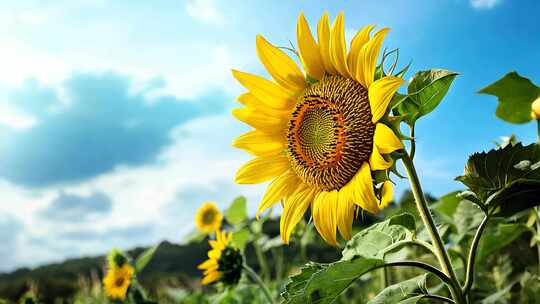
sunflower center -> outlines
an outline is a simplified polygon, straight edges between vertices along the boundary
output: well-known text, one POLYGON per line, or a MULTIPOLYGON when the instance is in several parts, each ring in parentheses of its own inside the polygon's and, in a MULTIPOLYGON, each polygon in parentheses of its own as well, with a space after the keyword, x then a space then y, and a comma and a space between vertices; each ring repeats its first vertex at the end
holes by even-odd
POLYGON ((208 225, 213 223, 214 218, 215 216, 215 214, 211 209, 203 214, 203 222, 208 225))
POLYGON ((293 169, 306 184, 328 191, 339 189, 348 183, 360 168, 363 163, 369 159, 372 149, 375 126, 371 121, 372 117, 368 97, 368 91, 354 80, 338 76, 327 76, 317 83, 308 88, 300 98, 291 116, 288 127, 288 153, 293 169))
POLYGON ((115 286, 120 287, 122 287, 124 283, 125 280, 124 277, 118 277, 115 281, 115 286))

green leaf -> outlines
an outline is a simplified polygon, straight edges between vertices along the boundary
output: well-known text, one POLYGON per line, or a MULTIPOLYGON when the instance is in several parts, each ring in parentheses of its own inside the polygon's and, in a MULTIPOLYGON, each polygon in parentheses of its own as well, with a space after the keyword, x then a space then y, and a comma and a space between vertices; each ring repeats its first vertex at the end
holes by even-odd
POLYGON ((248 241, 250 241, 251 234, 248 228, 246 227, 245 227, 237 231, 233 232, 232 238, 232 242, 236 245, 237 248, 242 249, 243 249, 248 241))
POLYGON ((406 121, 409 125, 413 125, 417 119, 430 113, 438 106, 446 94, 453 81, 458 74, 447 70, 439 69, 434 69, 430 70, 417 72, 410 81, 408 87, 408 92, 405 99, 402 95, 397 95, 391 104, 394 110, 394 115, 404 116, 406 121))
POLYGON ((512 123, 525 123, 531 120, 531 105, 534 100, 540 96, 540 88, 533 84, 528 78, 524 78, 515 71, 507 74, 502 78, 480 90, 479 93, 494 95, 498 98, 499 104, 496 111, 496 115, 503 120, 512 123))
POLYGON ((158 247, 158 245, 146 249, 143 253, 139 255, 135 262, 135 269, 137 273, 141 272, 147 265, 150 262, 154 255, 158 247))
POLYGON ((499 216, 509 216, 526 209, 540 204, 540 145, 534 144, 526 146, 518 143, 514 145, 508 145, 503 148, 495 149, 485 152, 473 154, 469 159, 465 168, 465 174, 455 179, 466 185, 486 206, 491 214, 499 216))
POLYGON ((415 223, 414 216, 408 213, 404 213, 392 217, 385 221, 373 225, 357 233, 352 239, 348 241, 342 253, 344 260, 349 260, 359 256, 370 258, 390 259, 391 261, 396 256, 401 256, 400 252, 389 252, 385 249, 400 241, 409 241, 413 239, 415 231, 415 223))
POLYGON ((207 236, 207 234, 203 232, 198 230, 199 229, 195 229, 193 230, 185 236, 185 243, 189 244, 192 243, 197 243, 203 241, 207 236))
POLYGON ((306 268, 303 268, 302 273, 295 277, 291 283, 287 284, 285 292, 281 295, 286 299, 285 303, 297 304, 314 303, 322 304, 331 303, 357 279, 364 274, 379 267, 385 263, 382 259, 368 259, 359 257, 352 260, 344 260, 329 264, 312 264, 306 268), (295 284, 292 286, 288 285, 295 284))
POLYGON ((483 212, 473 203, 467 200, 462 200, 459 204, 454 214, 454 220, 457 231, 459 237, 462 238, 468 234, 474 234, 477 228, 483 220, 484 216, 483 212))
POLYGON ((461 191, 454 191, 440 197, 438 201, 431 205, 431 209, 435 211, 439 217, 447 223, 453 223, 453 217, 458 207, 458 206, 462 199, 458 195, 461 191))
POLYGON ((522 223, 513 223, 509 224, 505 223, 502 223, 498 225, 492 225, 488 226, 481 238, 477 254, 477 258, 476 262, 480 263, 486 259, 489 256, 497 252, 508 245, 521 236, 525 232, 529 230, 526 225, 522 223))
POLYGON ((235 225, 239 224, 247 218, 246 198, 242 196, 238 197, 234 200, 226 211, 225 214, 227 221, 232 224, 235 225))
POLYGON ((374 298, 367 303, 370 304, 393 304, 411 297, 411 294, 416 291, 425 289, 426 282, 427 278, 427 274, 424 274, 413 278, 387 287, 382 291, 374 298))

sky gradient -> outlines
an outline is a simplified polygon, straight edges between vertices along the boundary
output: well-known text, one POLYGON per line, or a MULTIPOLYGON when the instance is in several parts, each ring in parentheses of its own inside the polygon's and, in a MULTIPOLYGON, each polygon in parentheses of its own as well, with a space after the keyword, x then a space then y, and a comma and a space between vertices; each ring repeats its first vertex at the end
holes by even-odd
MULTIPOLYGON (((417 165, 425 190, 438 196, 461 187, 453 178, 461 173, 468 155, 473 152, 491 149, 496 138, 514 133, 525 143, 536 139, 534 124, 510 125, 495 118, 496 98, 475 93, 513 69, 540 85, 540 31, 536 14, 540 9, 540 2, 499 0, 385 1, 328 2, 179 0, 139 1, 118 0, 42 1, 0 1, 0 189, 0 271, 9 271, 22 266, 30 267, 71 257, 104 253, 114 246, 126 249, 138 245, 150 245, 165 239, 177 242, 192 229, 195 210, 204 200, 214 200, 223 208, 237 195, 246 195, 253 214, 265 186, 241 186, 233 184, 233 176, 240 164, 250 158, 245 153, 230 147, 231 140, 248 128, 232 118, 230 111, 236 106, 235 97, 244 90, 231 77, 231 68, 266 75, 255 54, 255 35, 261 34, 274 44, 285 46, 295 41, 297 15, 303 11, 313 28, 322 12, 328 11, 332 19, 343 10, 348 40, 362 25, 375 24, 392 28, 383 45, 390 49, 399 48, 401 65, 412 61, 410 72, 433 68, 444 68, 460 73, 442 104, 430 115, 420 119, 417 125, 417 165)), ((398 194, 406 188, 406 183, 398 182, 398 194)))

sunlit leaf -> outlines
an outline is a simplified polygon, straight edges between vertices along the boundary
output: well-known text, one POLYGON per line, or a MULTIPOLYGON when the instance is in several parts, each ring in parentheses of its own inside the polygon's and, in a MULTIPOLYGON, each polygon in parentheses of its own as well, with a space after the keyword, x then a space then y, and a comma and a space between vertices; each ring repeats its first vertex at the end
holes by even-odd
POLYGON ((239 224, 247 218, 246 198, 242 196, 238 197, 234 200, 226 211, 225 214, 227 221, 232 224, 235 225, 239 224))
POLYGON ((141 254, 140 254, 135 263, 135 268, 136 272, 141 272, 147 265, 150 262, 154 255, 158 247, 157 245, 146 250, 141 254))
POLYGON ((246 243, 250 240, 251 236, 249 229, 246 227, 243 228, 237 231, 233 232, 232 241, 237 248, 242 249, 245 247, 246 243))
POLYGON ((417 72, 411 79, 408 86, 407 95, 396 94, 391 103, 395 115, 402 116, 409 125, 413 125, 417 119, 430 113, 438 106, 446 94, 453 81, 458 74, 451 71, 440 69, 434 69, 430 70, 417 72))
POLYGON ((540 96, 540 88, 535 85, 527 78, 522 77, 516 72, 512 72, 507 74, 502 78, 480 90, 479 93, 494 95, 498 98, 499 104, 496 111, 496 115, 500 118, 511 123, 525 123, 531 120, 531 105, 534 100, 540 96))

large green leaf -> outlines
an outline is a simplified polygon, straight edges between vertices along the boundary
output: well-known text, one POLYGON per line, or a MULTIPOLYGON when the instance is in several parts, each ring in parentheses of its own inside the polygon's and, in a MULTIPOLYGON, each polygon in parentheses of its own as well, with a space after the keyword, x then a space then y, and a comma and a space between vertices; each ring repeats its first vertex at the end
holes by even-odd
POLYGON ((438 106, 446 94, 453 81, 458 74, 447 70, 439 69, 430 70, 417 72, 409 82, 407 95, 396 94, 391 102, 391 106, 394 110, 394 115, 402 116, 408 124, 413 125, 417 119, 430 113, 438 106))
POLYGON ((387 287, 382 291, 374 298, 367 303, 369 304, 393 304, 406 299, 410 298, 412 293, 417 291, 421 291, 425 289, 427 277, 427 273, 408 280, 403 281, 399 283, 391 285, 387 287))
POLYGON ((414 239, 415 221, 412 215, 406 213, 394 216, 383 222, 371 226, 356 234, 347 244, 343 252, 343 259, 337 262, 328 264, 311 263, 302 269, 301 273, 291 278, 290 282, 286 286, 285 291, 282 295, 288 303, 330 303, 352 284, 356 280, 364 274, 383 265, 388 261, 394 260, 400 251, 392 250, 393 246, 399 242, 406 242, 414 239))
POLYGON ((512 72, 507 74, 502 78, 480 90, 479 93, 494 95, 498 98, 499 104, 496 111, 496 115, 500 118, 511 123, 525 123, 531 120, 531 104, 540 94, 540 88, 535 85, 528 79, 521 76, 516 72, 512 72))
POLYGON ((399 251, 389 253, 386 249, 398 242, 409 241, 413 239, 415 231, 415 221, 413 216, 408 213, 404 213, 392 217, 385 221, 373 225, 357 233, 352 239, 348 241, 342 253, 344 260, 349 260, 359 256, 371 258, 389 259, 393 260, 398 256, 400 257, 399 251))
POLYGON ((457 191, 453 191, 439 198, 435 203, 431 205, 431 209, 435 211, 438 216, 446 223, 453 223, 453 217, 458 207, 458 206, 462 199, 457 195, 461 192, 457 191))
POLYGON ((242 249, 245 247, 246 243, 250 241, 251 237, 251 233, 247 227, 245 227, 237 231, 234 231, 232 237, 232 242, 234 243, 237 248, 242 249))
POLYGON ((480 263, 486 258, 491 255, 497 252, 508 245, 521 236, 525 232, 529 230, 526 225, 522 223, 501 223, 497 225, 489 225, 486 230, 481 239, 478 250, 477 254, 477 258, 476 262, 480 263))
POLYGON ((464 175, 455 178, 468 187, 486 206, 491 214, 499 216, 508 216, 540 204, 540 146, 536 144, 525 146, 520 143, 514 145, 509 145, 503 148, 495 149, 485 152, 473 154, 467 162, 464 175))
POLYGON ((238 197, 234 200, 226 211, 225 214, 227 221, 232 224, 235 225, 239 224, 247 218, 246 198, 242 196, 238 197))
POLYGON ((381 259, 372 259, 359 257, 351 260, 344 260, 329 264, 312 264, 306 268, 303 268, 302 272, 297 277, 293 277, 291 283, 287 284, 286 290, 283 295, 286 303, 295 304, 317 303, 320 304, 332 303, 343 291, 362 275, 383 265, 384 261, 381 259), (290 288, 289 284, 295 284, 290 288))

